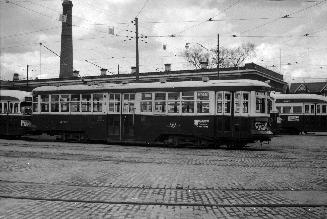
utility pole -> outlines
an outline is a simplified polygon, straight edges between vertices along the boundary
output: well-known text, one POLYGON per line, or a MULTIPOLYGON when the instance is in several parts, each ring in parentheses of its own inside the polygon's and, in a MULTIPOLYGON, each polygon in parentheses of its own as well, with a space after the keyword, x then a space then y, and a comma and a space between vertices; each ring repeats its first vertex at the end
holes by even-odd
POLYGON ((29 87, 29 65, 27 65, 27 82, 26 80, 27 90, 29 87))
POLYGON ((220 51, 219 46, 220 48, 219 43, 219 33, 217 36, 218 43, 217 44, 217 77, 219 81, 220 77, 220 72, 219 65, 220 51))
POLYGON ((138 40, 139 36, 138 38, 138 19, 139 18, 135 17, 135 24, 136 30, 135 35, 136 33, 135 37, 136 43, 136 80, 138 83, 139 79, 139 55, 138 40))

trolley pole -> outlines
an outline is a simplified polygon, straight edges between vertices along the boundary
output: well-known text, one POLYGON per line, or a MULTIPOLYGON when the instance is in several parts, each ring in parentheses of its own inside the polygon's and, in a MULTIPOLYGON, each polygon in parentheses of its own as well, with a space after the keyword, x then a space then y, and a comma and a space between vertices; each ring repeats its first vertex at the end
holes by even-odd
POLYGON ((217 45, 217 79, 219 80, 220 79, 220 75, 219 62, 220 55, 219 42, 219 33, 217 36, 217 42, 218 40, 217 45))
POLYGON ((27 79, 26 83, 27 87, 27 91, 28 91, 29 85, 29 65, 27 65, 27 79))
POLYGON ((138 38, 138 19, 136 16, 135 21, 135 26, 136 30, 135 32, 136 48, 136 82, 140 81, 139 80, 139 55, 138 40, 139 36, 138 38))

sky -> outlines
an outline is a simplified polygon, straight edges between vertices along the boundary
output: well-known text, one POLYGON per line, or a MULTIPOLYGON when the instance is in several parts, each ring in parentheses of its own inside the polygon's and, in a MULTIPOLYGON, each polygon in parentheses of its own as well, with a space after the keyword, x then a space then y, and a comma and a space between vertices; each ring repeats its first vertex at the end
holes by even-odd
MULTIPOLYGON (((220 47, 233 48, 249 42, 255 44, 256 56, 246 60, 283 74, 285 80, 289 82, 317 80, 327 80, 327 0, 190 0, 73 0, 73 41, 74 69, 79 71, 81 76, 100 75, 100 67, 108 69, 108 74, 117 74, 119 68, 119 73, 131 73, 131 67, 135 65, 135 37, 135 26, 132 22, 137 16, 139 21, 139 43, 140 65, 140 73, 152 71, 163 71, 165 63, 171 63, 171 70, 193 69, 182 56, 186 43, 193 45, 200 44, 209 49, 216 48, 218 32, 220 39, 220 47), (115 35, 110 35, 108 31, 109 27, 114 27, 115 35), (214 21, 208 21, 210 17, 214 21)), ((58 19, 62 11, 62 0, 0 0, 0 80, 12 80, 13 74, 18 73, 21 79, 26 78, 27 66, 29 64, 29 78, 59 78, 60 58, 55 54, 60 54, 61 23, 58 19), (40 43, 49 48, 53 53, 40 45, 40 43)))

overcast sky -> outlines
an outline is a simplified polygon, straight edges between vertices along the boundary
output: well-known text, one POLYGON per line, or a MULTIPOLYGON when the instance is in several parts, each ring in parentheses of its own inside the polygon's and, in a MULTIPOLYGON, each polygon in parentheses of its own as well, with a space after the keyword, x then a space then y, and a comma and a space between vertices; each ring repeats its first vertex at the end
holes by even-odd
MULTIPOLYGON (((79 70, 81 76, 101 74, 99 68, 85 61, 85 59, 116 74, 119 63, 121 73, 130 73, 130 66, 135 66, 135 39, 129 40, 128 36, 134 36, 135 27, 131 21, 138 15, 140 36, 148 36, 144 42, 140 41, 140 72, 157 71, 162 71, 165 63, 172 63, 172 70, 191 69, 184 58, 180 57, 186 43, 194 44, 198 43, 210 49, 217 46, 217 34, 220 33, 220 45, 226 47, 235 47, 244 42, 255 43, 257 56, 250 60, 246 60, 279 72, 281 63, 281 71, 287 80, 300 77, 323 78, 327 79, 327 0, 177 0, 73 0, 73 33, 74 69, 79 70), (107 29, 114 26, 116 36, 109 35, 107 29), (211 17, 215 21, 207 21, 211 17), (177 37, 167 37, 173 34, 177 37), (167 45, 165 51, 162 45, 167 45)), ((59 57, 39 45, 41 42, 56 53, 60 54, 61 23, 58 19, 62 9, 62 0, 0 0, 1 30, 1 55, 1 79, 11 80, 13 73, 19 73, 21 78, 26 77, 26 65, 30 65, 30 78, 54 78, 59 77, 59 57)))

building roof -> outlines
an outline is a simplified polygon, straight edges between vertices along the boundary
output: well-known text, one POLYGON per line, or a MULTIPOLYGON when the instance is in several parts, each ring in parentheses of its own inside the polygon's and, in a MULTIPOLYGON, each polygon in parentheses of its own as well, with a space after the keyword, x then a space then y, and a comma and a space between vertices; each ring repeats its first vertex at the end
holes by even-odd
POLYGON ((315 93, 319 93, 326 87, 327 83, 326 81, 322 82, 310 82, 296 83, 292 83, 290 86, 290 93, 299 93, 304 92, 315 93))

